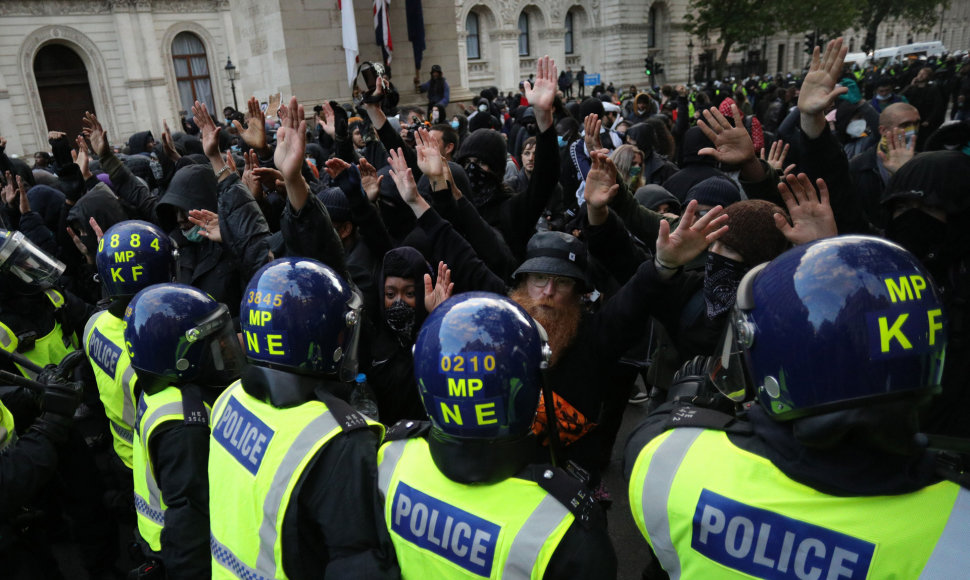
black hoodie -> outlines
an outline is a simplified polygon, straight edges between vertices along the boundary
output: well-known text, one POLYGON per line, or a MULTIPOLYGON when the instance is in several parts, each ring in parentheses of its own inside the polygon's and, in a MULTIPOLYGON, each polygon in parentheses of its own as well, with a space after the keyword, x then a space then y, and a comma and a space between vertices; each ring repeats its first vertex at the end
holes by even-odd
POLYGON ((425 414, 414 378, 412 349, 417 332, 427 315, 424 305, 424 274, 430 274, 434 279, 434 273, 419 251, 411 247, 403 246, 389 251, 385 256, 377 287, 379 310, 374 324, 376 331, 367 372, 368 380, 377 395, 381 421, 390 425, 401 419, 425 419, 425 414), (390 275, 413 279, 415 284, 415 319, 412 331, 409 336, 402 336, 390 328, 386 321, 383 295, 385 278, 390 275))

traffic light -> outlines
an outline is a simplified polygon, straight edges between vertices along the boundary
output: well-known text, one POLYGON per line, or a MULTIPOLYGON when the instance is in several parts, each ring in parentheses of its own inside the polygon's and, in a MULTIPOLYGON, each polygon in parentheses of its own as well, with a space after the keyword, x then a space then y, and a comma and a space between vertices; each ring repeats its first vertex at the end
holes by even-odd
POLYGON ((654 74, 659 75, 664 73, 664 64, 661 62, 657 62, 656 64, 655 62, 653 69, 652 69, 654 74))
POLYGON ((816 34, 813 32, 805 35, 805 47, 806 53, 810 55, 813 54, 814 49, 817 45, 816 40, 816 34))
POLYGON ((650 77, 653 73, 654 67, 654 62, 653 58, 649 56, 645 58, 645 74, 650 77))

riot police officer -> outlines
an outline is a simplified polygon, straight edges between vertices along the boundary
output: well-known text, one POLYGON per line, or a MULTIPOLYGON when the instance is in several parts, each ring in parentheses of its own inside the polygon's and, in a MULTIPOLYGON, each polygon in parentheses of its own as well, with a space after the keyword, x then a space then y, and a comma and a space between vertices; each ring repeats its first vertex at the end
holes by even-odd
POLYGON ((633 516, 663 568, 673 578, 772 578, 955 577, 964 575, 970 561, 964 547, 970 518, 970 492, 936 474, 933 457, 916 437, 920 410, 939 391, 948 325, 935 282, 916 258, 898 246, 878 238, 853 236, 831 238, 799 246, 748 272, 740 284, 729 330, 706 372, 723 392, 737 400, 750 399, 745 421, 683 402, 663 406, 633 432, 626 453, 633 516))
POLYGON ((392 436, 404 436, 383 446, 380 453, 380 486, 385 498, 385 520, 394 543, 404 578, 611 578, 616 576, 616 560, 598 504, 594 503, 580 480, 551 465, 530 465, 540 446, 532 429, 540 397, 542 364, 551 354, 538 324, 516 302, 496 294, 473 292, 452 297, 433 311, 421 329, 415 347, 415 375, 426 412, 431 419, 430 430, 414 422, 400 422, 392 428, 392 436))
POLYGON ((213 426, 209 456, 212 569, 213 578, 311 578, 324 577, 397 578, 399 574, 390 540, 383 524, 376 477, 376 450, 383 436, 383 426, 366 420, 345 402, 357 371, 357 347, 361 324, 361 297, 334 269, 310 259, 293 257, 275 260, 258 271, 247 287, 241 307, 241 324, 248 362, 239 379, 216 400, 212 412, 213 426))
POLYGON ((90 360, 113 440, 114 450, 131 475, 133 430, 135 421, 135 385, 136 377, 124 345, 124 312, 131 300, 138 291, 153 284, 171 282, 175 274, 175 248, 169 237, 157 226, 146 221, 132 220, 118 223, 107 230, 98 244, 96 259, 99 278, 108 298, 104 303, 104 309, 91 316, 83 330, 84 348, 90 360))
POLYGON ((228 309, 197 288, 181 284, 168 283, 150 286, 136 294, 127 307, 124 320, 124 341, 131 363, 136 372, 139 392, 133 452, 134 487, 138 529, 149 564, 141 568, 143 576, 149 569, 158 570, 156 560, 160 561, 168 578, 205 578, 210 576, 208 498, 209 405, 223 388, 237 378, 244 359, 228 309))

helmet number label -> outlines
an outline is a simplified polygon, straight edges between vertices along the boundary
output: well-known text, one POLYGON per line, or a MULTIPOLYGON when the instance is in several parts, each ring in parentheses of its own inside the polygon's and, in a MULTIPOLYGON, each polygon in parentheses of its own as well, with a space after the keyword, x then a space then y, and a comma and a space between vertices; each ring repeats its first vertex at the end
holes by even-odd
POLYGON ((866 313, 870 356, 874 359, 883 359, 906 355, 922 354, 938 348, 944 337, 945 320, 941 308, 923 309, 916 307, 866 313))

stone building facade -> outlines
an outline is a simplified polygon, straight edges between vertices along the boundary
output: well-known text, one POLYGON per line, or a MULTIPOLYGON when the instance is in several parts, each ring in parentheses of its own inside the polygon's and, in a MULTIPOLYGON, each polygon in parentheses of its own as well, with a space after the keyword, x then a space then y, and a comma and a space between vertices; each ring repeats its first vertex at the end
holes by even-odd
MULTIPOLYGON (((583 65, 588 73, 598 73, 603 83, 612 82, 617 88, 630 85, 681 83, 708 75, 720 48, 715 38, 692 37, 684 30, 684 18, 690 1, 684 0, 456 0, 456 14, 463 85, 474 91, 489 85, 508 91, 534 71, 536 58, 546 54, 554 57, 562 70, 569 66, 575 73, 583 65), (644 59, 647 55, 664 65, 664 72, 648 80, 644 71, 644 59)), ((784 33, 767 36, 757 45, 730 54, 731 73, 737 74, 749 72, 775 74, 801 70, 809 59, 804 49, 805 35, 784 33)), ((939 26, 928 32, 913 34, 904 22, 886 22, 879 28, 878 46, 892 46, 927 40, 942 40, 950 51, 970 49, 970 0, 952 0, 939 26)), ((847 30, 843 35, 852 50, 860 50, 865 31, 847 30)))
MULTIPOLYGON (((158 135, 164 118, 173 126, 194 98, 207 102, 217 115, 235 100, 226 65, 230 58, 236 66, 235 101, 242 107, 249 94, 264 99, 273 93, 296 94, 307 107, 331 99, 346 101, 350 98, 341 34, 341 16, 336 0, 0 0, 0 135, 7 139, 9 153, 28 154, 47 148, 47 132, 55 129, 77 134, 83 110, 96 111, 114 143, 123 143, 135 131, 150 129, 158 135)), ((427 48, 420 77, 426 81, 431 64, 440 64, 450 84, 452 103, 467 101, 486 85, 512 91, 534 71, 537 57, 547 54, 575 72, 581 67, 618 86, 685 82, 704 74, 718 46, 711 40, 690 37, 682 27, 689 0, 423 0, 427 48), (664 73, 647 80, 642 63, 648 54, 664 66, 664 73)), ((732 71, 783 72, 800 69, 806 61, 803 36, 786 34, 765 37, 761 44, 731 55, 732 71)), ((949 50, 970 49, 970 0, 952 0, 938 29, 912 36, 904 24, 888 22, 880 28, 880 45, 886 46, 927 39, 942 39, 949 50)), ((416 71, 407 32, 405 2, 398 0, 388 5, 392 36, 394 80, 405 104, 424 102, 411 85, 416 71)), ((381 59, 380 49, 374 42, 372 0, 341 0, 354 8, 361 61, 381 59)), ((851 48, 861 43, 862 33, 846 31, 851 48)))

